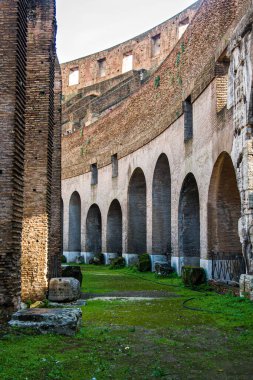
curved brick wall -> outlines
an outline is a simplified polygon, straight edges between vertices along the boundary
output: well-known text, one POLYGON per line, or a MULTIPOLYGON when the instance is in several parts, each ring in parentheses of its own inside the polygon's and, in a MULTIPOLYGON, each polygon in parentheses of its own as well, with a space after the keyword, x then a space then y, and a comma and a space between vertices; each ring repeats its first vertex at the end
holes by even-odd
POLYGON ((242 1, 238 4, 236 0, 204 0, 201 5, 193 21, 168 57, 150 79, 148 83, 126 100, 119 106, 93 124, 62 139, 63 158, 62 165, 63 170, 62 175, 63 179, 74 177, 89 171, 91 162, 97 162, 99 168, 111 164, 111 155, 117 153, 119 159, 139 149, 160 134, 183 114, 182 103, 191 93, 191 101, 194 102, 215 76, 215 61, 226 47, 227 37, 231 33, 242 14, 251 5, 249 0, 242 1), (156 77, 160 77, 160 87, 155 86, 156 77))
POLYGON ((161 63, 173 48, 178 40, 185 23, 190 22, 194 16, 198 8, 200 1, 198 1, 177 15, 146 32, 127 41, 103 51, 78 59, 65 63, 61 65, 63 81, 63 93, 65 97, 75 93, 79 89, 96 84, 105 80, 110 79, 121 74, 122 70, 123 57, 131 52, 133 55, 133 70, 137 70, 144 69, 148 70, 161 63), (79 68, 79 83, 76 85, 69 86, 69 74, 74 68, 79 68), (160 34, 160 53, 156 55, 152 53, 152 38, 160 34), (100 78, 98 67, 98 61, 105 58, 105 75, 100 78))

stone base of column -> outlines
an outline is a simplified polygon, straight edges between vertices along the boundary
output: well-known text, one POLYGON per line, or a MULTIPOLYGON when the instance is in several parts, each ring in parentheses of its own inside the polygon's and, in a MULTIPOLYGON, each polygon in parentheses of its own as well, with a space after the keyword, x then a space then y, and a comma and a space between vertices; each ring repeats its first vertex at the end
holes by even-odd
POLYGON ((105 261, 105 265, 110 265, 111 260, 120 256, 116 253, 103 253, 104 255, 105 261))
POLYGON ((179 275, 181 275, 181 270, 182 266, 193 266, 200 267, 200 261, 199 257, 178 257, 172 256, 171 261, 171 265, 177 273, 179 275))
MULTIPOLYGON (((168 263, 167 258, 167 256, 160 254, 162 255, 156 254, 149 254, 151 262, 151 271, 154 272, 155 270, 155 263, 157 262, 164 263, 168 263)), ((170 265, 170 262, 169 263, 170 265)))
POLYGON ((81 252, 81 257, 82 257, 85 264, 89 264, 90 262, 90 260, 94 259, 95 255, 95 253, 91 252, 81 252))
POLYGON ((80 258, 80 255, 81 253, 77 251, 64 251, 63 254, 66 257, 67 263, 74 262, 74 264, 79 256, 80 258))
POLYGON ((122 256, 125 258, 126 262, 126 266, 129 266, 137 264, 139 260, 138 261, 139 255, 140 254, 130 253, 124 253, 122 256))

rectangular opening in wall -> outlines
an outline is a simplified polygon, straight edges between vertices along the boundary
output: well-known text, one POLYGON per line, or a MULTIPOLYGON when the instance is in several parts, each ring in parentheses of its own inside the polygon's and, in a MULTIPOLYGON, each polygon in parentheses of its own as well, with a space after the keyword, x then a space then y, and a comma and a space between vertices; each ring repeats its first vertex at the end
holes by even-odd
POLYGON ((117 154, 115 154, 111 156, 112 172, 112 177, 114 178, 118 176, 118 159, 117 154))
POLYGON ((219 112, 227 106, 228 90, 228 77, 229 65, 230 63, 228 59, 224 59, 224 60, 217 62, 216 63, 215 69, 216 83, 216 107, 217 113, 219 112))
POLYGON ((183 102, 184 120, 184 142, 186 142, 193 138, 193 109, 191 100, 191 96, 190 96, 183 102))
POLYGON ((106 60, 107 59, 104 58, 100 59, 96 62, 98 62, 98 76, 100 77, 104 77, 106 74, 106 60))
POLYGON ((151 39, 151 56, 154 57, 160 54, 160 50, 161 36, 162 35, 158 34, 154 36, 151 39))
POLYGON ((124 54, 122 64, 122 73, 124 73, 132 70, 133 68, 133 56, 132 52, 127 52, 129 53, 124 54))
POLYGON ((189 19, 188 17, 179 22, 178 32, 179 36, 180 39, 181 37, 186 30, 189 24, 189 19))
POLYGON ((98 172, 97 163, 93 163, 95 164, 91 164, 91 185, 96 185, 98 182, 98 172))
POLYGON ((69 72, 69 86, 71 86, 79 84, 79 68, 77 67, 73 68, 71 68, 69 72))

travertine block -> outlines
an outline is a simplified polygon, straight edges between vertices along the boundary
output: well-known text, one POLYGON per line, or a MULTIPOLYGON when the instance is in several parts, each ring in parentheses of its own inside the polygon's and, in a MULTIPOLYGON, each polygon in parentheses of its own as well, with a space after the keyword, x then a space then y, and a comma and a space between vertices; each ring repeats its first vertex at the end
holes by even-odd
POLYGON ((66 278, 53 278, 50 280, 49 289, 49 293, 48 298, 50 301, 59 302, 68 302, 76 300, 80 297, 80 283, 77 279, 69 277, 64 277, 66 278))

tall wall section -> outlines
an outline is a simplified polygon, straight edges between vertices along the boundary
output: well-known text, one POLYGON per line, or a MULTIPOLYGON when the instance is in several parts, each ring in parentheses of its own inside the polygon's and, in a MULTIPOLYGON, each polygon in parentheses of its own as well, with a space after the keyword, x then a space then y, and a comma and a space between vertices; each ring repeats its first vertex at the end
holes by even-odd
POLYGON ((56 32, 55 9, 55 2, 50 0, 15 0, 11 2, 3 0, 0 4, 0 29, 1 39, 0 54, 1 58, 0 71, 1 76, 0 119, 1 130, 0 169, 0 318, 5 317, 20 306, 21 292, 23 300, 41 298, 45 296, 48 278, 53 271, 53 262, 58 269, 57 261, 50 257, 60 256, 61 244, 60 227, 57 234, 51 227, 52 214, 56 229, 60 224, 60 206, 53 207, 52 189, 60 199, 60 117, 59 94, 61 90, 58 67, 57 76, 58 87, 55 93, 54 73, 55 69, 55 36, 56 32), (54 242, 49 250, 49 244, 54 238, 54 242))
POLYGON ((22 299, 43 299, 47 288, 47 281, 51 216, 52 171, 53 163, 54 109, 55 35, 56 31, 55 16, 55 3, 49 0, 34 0, 29 2, 28 13, 27 65, 27 98, 25 118, 26 122, 25 154, 24 189, 24 206, 22 238, 22 299))
POLYGON ((27 0, 13 0, 11 6, 9 0, 3 0, 0 4, 0 33, 1 37, 0 56, 0 80, 1 86, 0 109, 1 145, 0 154, 0 266, 0 319, 2 314, 8 314, 10 310, 17 307, 20 299, 21 283, 20 265, 21 253, 21 237, 23 202, 23 180, 24 158, 24 144, 25 122, 24 118, 26 85, 26 52, 27 14, 27 0))
POLYGON ((90 86, 121 75, 124 70, 123 59, 132 54, 132 70, 139 70, 143 69, 150 70, 159 65, 171 51, 180 37, 183 31, 192 20, 198 8, 200 1, 197 2, 174 17, 150 30, 125 42, 111 48, 61 65, 63 82, 63 94, 66 99, 80 90, 85 87, 90 86), (74 70, 78 71, 78 83, 74 85, 69 85, 69 76, 74 70), (103 66, 102 74, 99 69, 101 62, 103 66))
POLYGON ((182 102, 190 95, 193 103, 215 77, 216 66, 215 61, 226 47, 228 37, 236 25, 242 14, 242 6, 249 7, 250 1, 246 0, 241 2, 226 0, 204 0, 193 21, 168 57, 150 79, 148 83, 126 100, 112 112, 101 118, 95 123, 69 136, 63 137, 62 141, 63 157, 62 163, 63 167, 63 179, 80 175, 90 170, 90 162, 96 161, 99 168, 110 164, 112 152, 117 153, 119 159, 139 149, 164 131, 183 114, 182 102), (160 78, 159 86, 155 86, 155 79, 160 78))

